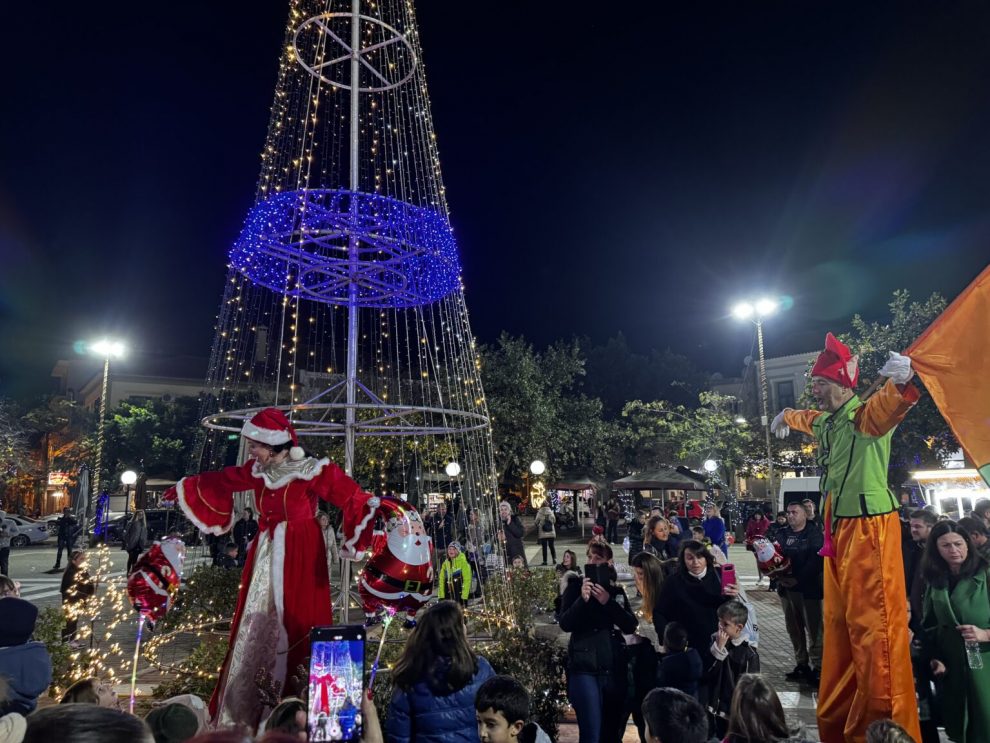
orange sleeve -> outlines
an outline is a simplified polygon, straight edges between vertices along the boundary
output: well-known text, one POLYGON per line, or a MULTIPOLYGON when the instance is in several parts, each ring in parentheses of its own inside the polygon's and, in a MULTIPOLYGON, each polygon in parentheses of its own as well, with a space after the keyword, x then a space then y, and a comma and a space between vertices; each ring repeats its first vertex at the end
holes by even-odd
POLYGON ((866 435, 876 437, 882 436, 899 424, 920 397, 920 391, 912 384, 897 385, 888 379, 886 383, 857 410, 855 416, 856 430, 866 435))
POLYGON ((813 434, 812 425, 815 419, 822 414, 821 411, 809 410, 797 410, 791 409, 784 411, 784 422, 792 429, 811 435, 813 434))

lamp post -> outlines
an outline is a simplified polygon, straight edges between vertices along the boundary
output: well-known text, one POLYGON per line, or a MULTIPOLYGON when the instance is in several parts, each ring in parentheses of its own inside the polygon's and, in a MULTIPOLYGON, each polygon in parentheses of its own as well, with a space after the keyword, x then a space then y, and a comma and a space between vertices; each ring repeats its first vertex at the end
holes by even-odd
POLYGON ((129 511, 129 503, 130 499, 129 495, 131 486, 135 484, 138 478, 137 473, 132 470, 127 470, 122 473, 120 477, 121 482, 125 487, 125 501, 124 516, 126 517, 129 511))
POLYGON ((105 425, 109 386, 110 362, 111 357, 119 358, 124 355, 125 348, 122 342, 104 339, 89 345, 89 351, 104 358, 104 366, 101 397, 96 456, 92 488, 90 498, 90 513, 95 513, 96 500, 99 496, 102 465, 102 459, 105 436, 105 425))
POLYGON ((755 323, 757 330, 760 381, 759 386, 761 395, 762 409, 761 421, 764 427, 768 469, 768 497, 773 499, 774 469, 772 459, 768 395, 768 383, 766 371, 762 325, 763 318, 775 313, 779 306, 778 301, 767 298, 762 298, 752 302, 742 302, 733 307, 733 314, 738 318, 744 320, 750 320, 755 323))

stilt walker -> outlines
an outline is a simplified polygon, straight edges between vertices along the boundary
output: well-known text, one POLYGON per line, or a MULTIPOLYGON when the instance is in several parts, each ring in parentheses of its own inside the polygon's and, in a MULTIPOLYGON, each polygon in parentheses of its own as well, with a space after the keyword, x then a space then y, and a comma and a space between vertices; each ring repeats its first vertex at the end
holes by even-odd
POLYGON ((918 389, 908 383, 913 374, 909 357, 894 353, 879 373, 888 381, 864 403, 854 392, 858 378, 858 359, 829 332, 824 349, 812 369, 812 392, 821 410, 783 410, 770 426, 779 439, 787 436, 792 428, 814 436, 818 440, 825 522, 824 623, 824 652, 817 713, 819 732, 823 743, 864 742, 867 726, 876 719, 891 718, 905 728, 916 740, 921 740, 909 648, 907 604, 901 552, 901 530, 897 513, 898 503, 886 484, 892 432, 919 398, 918 389))

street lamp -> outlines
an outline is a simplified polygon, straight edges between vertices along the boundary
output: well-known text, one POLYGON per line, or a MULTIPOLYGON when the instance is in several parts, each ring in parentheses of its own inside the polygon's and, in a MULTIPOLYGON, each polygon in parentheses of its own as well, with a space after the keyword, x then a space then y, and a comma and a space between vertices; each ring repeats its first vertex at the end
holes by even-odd
POLYGON ((104 357, 104 366, 101 397, 95 468, 94 469, 94 480, 90 498, 90 513, 95 513, 95 504, 100 492, 100 484, 102 464, 103 447, 105 438, 105 425, 109 386, 110 361, 111 357, 118 358, 124 356, 125 348, 123 342, 107 339, 103 339, 89 345, 88 349, 91 353, 104 357))
POLYGON ((461 470, 459 463, 455 461, 451 461, 446 465, 445 470, 446 473, 449 477, 454 478, 460 474, 461 470))
POLYGON ((134 485, 138 478, 137 473, 132 470, 127 470, 121 474, 120 479, 125 488, 125 503, 124 514, 126 518, 129 511, 129 499, 130 486, 134 485))
POLYGON ((768 382, 766 372, 762 326, 763 318, 775 313, 779 307, 779 301, 764 297, 752 302, 742 302, 736 305, 731 312, 739 319, 753 321, 757 328, 760 378, 760 388, 762 403, 762 412, 761 421, 764 426, 768 469, 768 497, 773 498, 774 469, 772 460, 770 426, 770 421, 768 411, 768 382))
POLYGON ((534 475, 538 476, 542 475, 545 471, 546 467, 544 462, 540 460, 534 460, 530 465, 530 472, 534 475))

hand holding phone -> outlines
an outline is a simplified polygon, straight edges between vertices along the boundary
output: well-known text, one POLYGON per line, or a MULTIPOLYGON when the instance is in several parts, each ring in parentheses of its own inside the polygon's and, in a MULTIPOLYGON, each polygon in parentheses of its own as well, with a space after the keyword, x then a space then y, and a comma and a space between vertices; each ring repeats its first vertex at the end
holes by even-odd
POLYGON ((365 631, 362 625, 314 627, 310 633, 311 649, 307 719, 308 741, 335 741, 356 742, 361 740, 363 731, 361 706, 365 693, 364 667, 365 663, 365 631))
POLYGON ((589 563, 584 566, 584 571, 585 575, 593 584, 606 587, 611 583, 611 578, 608 564, 593 564, 589 563))
POLYGON ((721 579, 722 593, 726 595, 737 595, 739 591, 733 590, 727 590, 729 586, 735 587, 737 583, 737 579, 735 569, 733 564, 727 563, 722 566, 721 573, 721 579))

